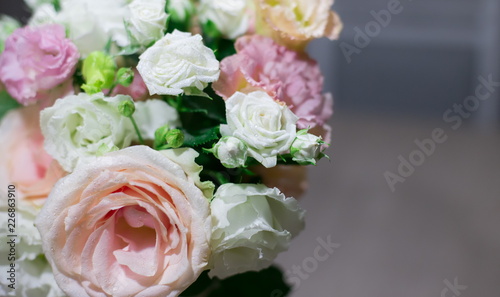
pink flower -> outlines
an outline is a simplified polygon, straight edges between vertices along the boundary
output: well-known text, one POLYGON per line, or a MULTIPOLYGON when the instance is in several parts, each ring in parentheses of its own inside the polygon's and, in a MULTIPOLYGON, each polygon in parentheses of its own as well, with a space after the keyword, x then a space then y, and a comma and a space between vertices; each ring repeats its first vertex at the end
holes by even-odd
POLYGON ((0 147, 0 182, 5 190, 9 184, 15 184, 19 199, 37 209, 43 205, 53 186, 65 173, 60 167, 45 151, 43 147, 44 140, 41 131, 39 123, 39 109, 33 106, 21 108, 11 111, 5 116, 0 125, 0 137, 3 141, 0 147))
POLYGON ((225 99, 229 98, 237 91, 248 93, 257 89, 261 89, 265 91, 275 99, 286 103, 300 119, 297 124, 299 129, 312 128, 319 126, 327 126, 327 122, 333 113, 333 99, 331 94, 322 95, 323 79, 319 65, 304 54, 300 54, 277 44, 272 39, 257 35, 240 37, 235 44, 237 54, 223 59, 221 63, 221 74, 219 80, 213 84, 214 91, 225 99))
POLYGON ((24 105, 40 101, 53 100, 72 91, 72 82, 71 78, 75 70, 79 58, 79 54, 76 47, 70 40, 65 38, 65 31, 63 26, 54 24, 35 28, 26 27, 17 29, 6 41, 4 51, 0 57, 0 80, 5 86, 10 95, 24 105))
POLYGON ((146 85, 143 80, 142 77, 135 67, 134 70, 134 77, 133 81, 131 85, 127 87, 119 85, 113 90, 112 95, 113 96, 120 94, 124 95, 128 95, 132 97, 136 101, 143 101, 149 98, 149 92, 146 85))
POLYGON ((68 296, 117 297, 139 296, 146 297, 176 297, 192 284, 207 267, 210 254, 209 244, 211 225, 209 201, 197 185, 201 183, 197 174, 202 168, 193 162, 198 153, 187 149, 158 151, 145 146, 133 146, 103 156, 95 162, 84 164, 57 183, 35 222, 42 237, 42 244, 47 258, 52 267, 56 281, 61 288, 68 296))

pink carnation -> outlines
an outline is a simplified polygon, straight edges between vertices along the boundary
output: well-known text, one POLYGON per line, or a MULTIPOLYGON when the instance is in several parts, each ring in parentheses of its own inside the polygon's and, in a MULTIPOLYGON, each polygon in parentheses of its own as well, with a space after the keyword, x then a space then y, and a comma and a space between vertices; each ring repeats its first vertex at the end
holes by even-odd
POLYGON ((4 52, 0 55, 0 80, 5 86, 10 95, 22 104, 27 105, 34 102, 55 99, 72 91, 72 82, 71 78, 75 70, 79 58, 79 54, 76 47, 70 40, 65 38, 65 31, 62 25, 47 25, 35 28, 26 27, 15 30, 11 36, 6 40, 4 52))
MULTIPOLYGON (((319 65, 304 54, 300 54, 277 44, 270 38, 257 35, 240 37, 235 44, 237 54, 223 59, 221 63, 221 74, 219 80, 212 85, 216 93, 226 99, 233 95, 236 91, 247 92, 257 89, 263 89, 275 99, 286 103, 300 119, 297 124, 299 129, 321 127, 326 131, 330 130, 326 124, 333 112, 333 99, 331 94, 322 95, 323 79, 319 65)), ((325 139, 329 139, 329 135, 324 135, 325 139)))

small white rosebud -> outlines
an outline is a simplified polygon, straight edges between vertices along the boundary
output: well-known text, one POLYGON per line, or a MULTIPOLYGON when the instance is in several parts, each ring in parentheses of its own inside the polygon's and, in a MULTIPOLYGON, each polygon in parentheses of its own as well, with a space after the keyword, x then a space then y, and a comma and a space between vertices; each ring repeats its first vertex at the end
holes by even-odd
POLYGON ((213 150, 214 154, 221 162, 225 167, 230 168, 244 167, 248 156, 248 148, 246 144, 238 138, 230 136, 227 136, 220 139, 218 143, 214 146, 213 150))
POLYGON ((307 134, 307 130, 302 130, 297 133, 297 136, 290 149, 290 152, 293 158, 293 160, 297 162, 302 165, 316 165, 316 158, 320 155, 321 151, 321 145, 324 143, 321 141, 321 137, 308 133, 307 134))

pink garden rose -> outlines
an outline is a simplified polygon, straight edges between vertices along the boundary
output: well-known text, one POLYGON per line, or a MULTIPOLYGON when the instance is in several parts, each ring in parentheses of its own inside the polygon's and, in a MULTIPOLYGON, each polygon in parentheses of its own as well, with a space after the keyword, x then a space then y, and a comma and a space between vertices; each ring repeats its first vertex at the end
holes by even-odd
MULTIPOLYGON (((63 26, 53 24, 35 28, 27 27, 17 29, 6 41, 4 51, 0 56, 0 80, 5 86, 10 95, 24 105, 40 101, 54 100, 72 92, 72 76, 79 58, 79 54, 76 47, 70 40, 65 38, 65 30, 63 26)), ((49 106, 50 103, 43 103, 49 106)))
MULTIPOLYGON (((322 95, 323 79, 319 65, 304 54, 300 54, 277 44, 271 39, 257 35, 240 37, 235 44, 237 54, 223 59, 221 63, 221 72, 219 80, 212 85, 217 94, 226 99, 238 91, 246 93, 259 89, 266 91, 271 97, 286 103, 295 114, 300 118, 297 124, 299 129, 327 126, 327 122, 333 113, 333 99, 331 94, 322 95)), ((325 139, 330 138, 324 134, 325 139)))
POLYGON ((35 223, 42 237, 43 249, 53 269, 56 281, 63 291, 70 296, 85 297, 109 296, 176 297, 193 283, 207 266, 210 253, 209 244, 211 227, 209 201, 197 185, 200 181, 196 172, 202 169, 193 162, 197 152, 187 149, 157 151, 145 146, 134 146, 104 155, 94 162, 77 167, 75 171, 57 183, 35 223))
POLYGON ((0 137, 3 143, 0 147, 0 181, 2 189, 6 189, 9 184, 15 184, 19 199, 37 209, 43 205, 53 186, 59 178, 65 175, 61 167, 45 151, 43 145, 44 139, 40 129, 38 108, 31 106, 21 108, 11 111, 4 117, 0 126, 0 137))

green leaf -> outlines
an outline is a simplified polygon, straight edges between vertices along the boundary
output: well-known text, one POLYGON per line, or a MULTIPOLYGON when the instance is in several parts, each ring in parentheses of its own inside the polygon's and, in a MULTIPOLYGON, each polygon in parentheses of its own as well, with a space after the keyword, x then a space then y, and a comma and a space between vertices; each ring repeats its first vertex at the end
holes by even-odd
POLYGON ((270 268, 257 272, 249 272, 237 275, 221 281, 220 285, 207 296, 210 297, 225 297, 229 296, 248 297, 282 297, 286 296, 290 293, 290 289, 289 285, 285 283, 282 271, 275 267, 270 267, 270 268))
POLYGON ((0 92, 0 120, 6 115, 8 111, 21 107, 21 105, 4 90, 0 92))
POLYGON ((215 94, 210 85, 206 90, 209 96, 210 97, 191 96, 183 95, 182 101, 182 105, 178 109, 179 112, 192 113, 204 113, 208 119, 215 121, 219 123, 226 123, 225 108, 225 103, 223 99, 215 94))
POLYGON ((182 297, 187 297, 196 296, 200 294, 209 288, 214 281, 209 278, 208 275, 208 271, 204 271, 198 278, 189 288, 179 295, 182 297))
POLYGON ((184 133, 184 142, 183 147, 194 147, 206 144, 213 141, 218 140, 219 136, 219 126, 215 126, 215 127, 198 130, 194 131, 190 131, 183 129, 180 130, 184 133))

